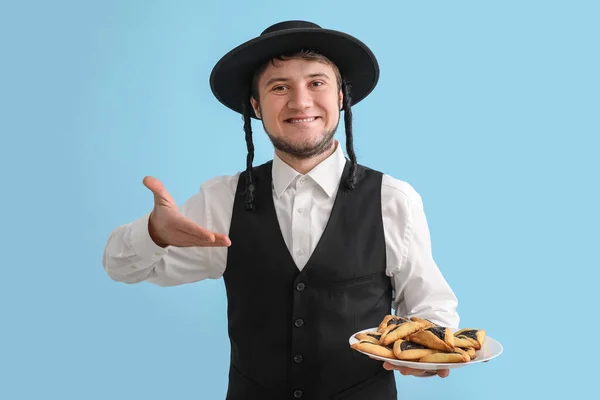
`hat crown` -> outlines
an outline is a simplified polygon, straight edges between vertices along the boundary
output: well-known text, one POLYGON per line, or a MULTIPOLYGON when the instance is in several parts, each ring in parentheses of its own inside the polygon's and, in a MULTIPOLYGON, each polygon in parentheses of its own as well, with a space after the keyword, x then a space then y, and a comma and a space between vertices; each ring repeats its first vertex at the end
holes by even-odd
POLYGON ((269 27, 262 32, 261 36, 271 33, 291 29, 297 29, 308 28, 323 29, 318 25, 309 21, 295 20, 291 20, 289 21, 285 21, 277 23, 269 27))

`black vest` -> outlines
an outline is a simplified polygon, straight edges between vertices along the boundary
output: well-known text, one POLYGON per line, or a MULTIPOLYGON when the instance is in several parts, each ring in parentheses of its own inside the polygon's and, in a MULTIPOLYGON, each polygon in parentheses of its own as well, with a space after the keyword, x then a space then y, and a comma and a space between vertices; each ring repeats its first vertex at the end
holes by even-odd
POLYGON ((382 368, 382 363, 349 348, 349 337, 357 331, 378 326, 385 315, 391 312, 392 289, 390 278, 386 276, 386 253, 381 208, 381 173, 358 165, 358 183, 353 191, 347 191, 344 185, 349 165, 347 161, 340 187, 326 228, 306 266, 300 272, 288 250, 280 230, 272 196, 272 161, 255 168, 254 176, 256 188, 255 211, 245 210, 245 173, 241 174, 236 192, 229 236, 231 240, 224 280, 228 301, 228 331, 231 343, 228 400, 336 399, 361 400, 391 400, 397 398, 394 374, 382 368))

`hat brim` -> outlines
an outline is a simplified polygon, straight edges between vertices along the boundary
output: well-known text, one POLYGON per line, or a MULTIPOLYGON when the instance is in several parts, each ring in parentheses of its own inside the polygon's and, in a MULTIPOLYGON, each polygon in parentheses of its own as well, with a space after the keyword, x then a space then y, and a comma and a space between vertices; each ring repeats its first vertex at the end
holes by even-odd
MULTIPOLYGON (((242 113, 244 105, 248 103, 251 83, 254 72, 263 64, 278 55, 301 50, 315 50, 327 57, 338 67, 342 76, 351 87, 351 105, 357 104, 371 93, 377 84, 379 77, 379 65, 373 53, 364 43, 350 35, 335 30, 308 28, 298 28, 262 35, 243 44, 233 49, 220 59, 213 69, 210 78, 210 86, 214 95, 222 104, 236 112, 242 113)), ((252 109, 251 116, 257 118, 252 109)))

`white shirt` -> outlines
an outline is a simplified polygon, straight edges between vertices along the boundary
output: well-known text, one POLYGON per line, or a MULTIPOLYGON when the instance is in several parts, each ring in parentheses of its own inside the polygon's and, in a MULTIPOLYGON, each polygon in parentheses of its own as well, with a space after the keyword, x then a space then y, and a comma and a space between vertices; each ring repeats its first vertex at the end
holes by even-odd
MULTIPOLYGON (((384 174, 381 189, 382 216, 386 245, 386 273, 390 277, 394 291, 392 305, 396 315, 421 317, 451 328, 458 328, 457 299, 432 257, 430 236, 421 198, 411 185, 384 174)), ((111 279, 130 284, 146 281, 161 286, 171 286, 219 278, 223 275, 227 261, 227 247, 162 248, 156 245, 148 234, 148 213, 135 221, 118 227, 109 236, 103 257, 103 267, 111 279)), ((274 154, 272 168, 272 190, 275 208, 284 240, 298 268, 302 270, 323 233, 332 209, 346 160, 340 145, 336 142, 336 151, 306 175, 300 174, 274 154)), ((218 233, 229 233, 235 194, 240 173, 232 176, 220 176, 209 180, 201 185, 199 192, 187 200, 181 208, 181 213, 208 230, 218 233)))

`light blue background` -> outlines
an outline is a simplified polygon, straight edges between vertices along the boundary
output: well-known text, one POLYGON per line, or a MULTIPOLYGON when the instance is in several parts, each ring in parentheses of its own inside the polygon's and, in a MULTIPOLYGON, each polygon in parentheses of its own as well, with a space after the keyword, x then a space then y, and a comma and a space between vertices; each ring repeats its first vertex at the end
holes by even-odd
MULTIPOLYGON (((226 332, 226 302, 222 280, 164 289, 147 284, 127 285, 111 282, 100 265, 103 248, 111 230, 150 211, 153 197, 141 182, 145 174, 159 177, 180 204, 195 193, 204 179, 243 170, 246 152, 241 118, 218 103, 209 91, 208 76, 215 62, 228 50, 282 19, 310 19, 326 27, 350 32, 368 43, 381 63, 381 82, 371 96, 355 108, 355 142, 360 162, 411 183, 423 197, 432 235, 434 257, 460 299, 461 326, 483 327, 505 346, 505 354, 491 362, 453 371, 448 379, 422 379, 398 376, 398 388, 406 399, 516 399, 573 397, 597 392, 599 202, 598 187, 598 145, 600 100, 599 1, 300 1, 56 1, 3 1, 0 7, 1 259, 0 290, 0 399, 179 399, 224 399, 229 350, 226 332)), ((260 126, 255 123, 256 165, 270 158, 272 150, 260 126)))

